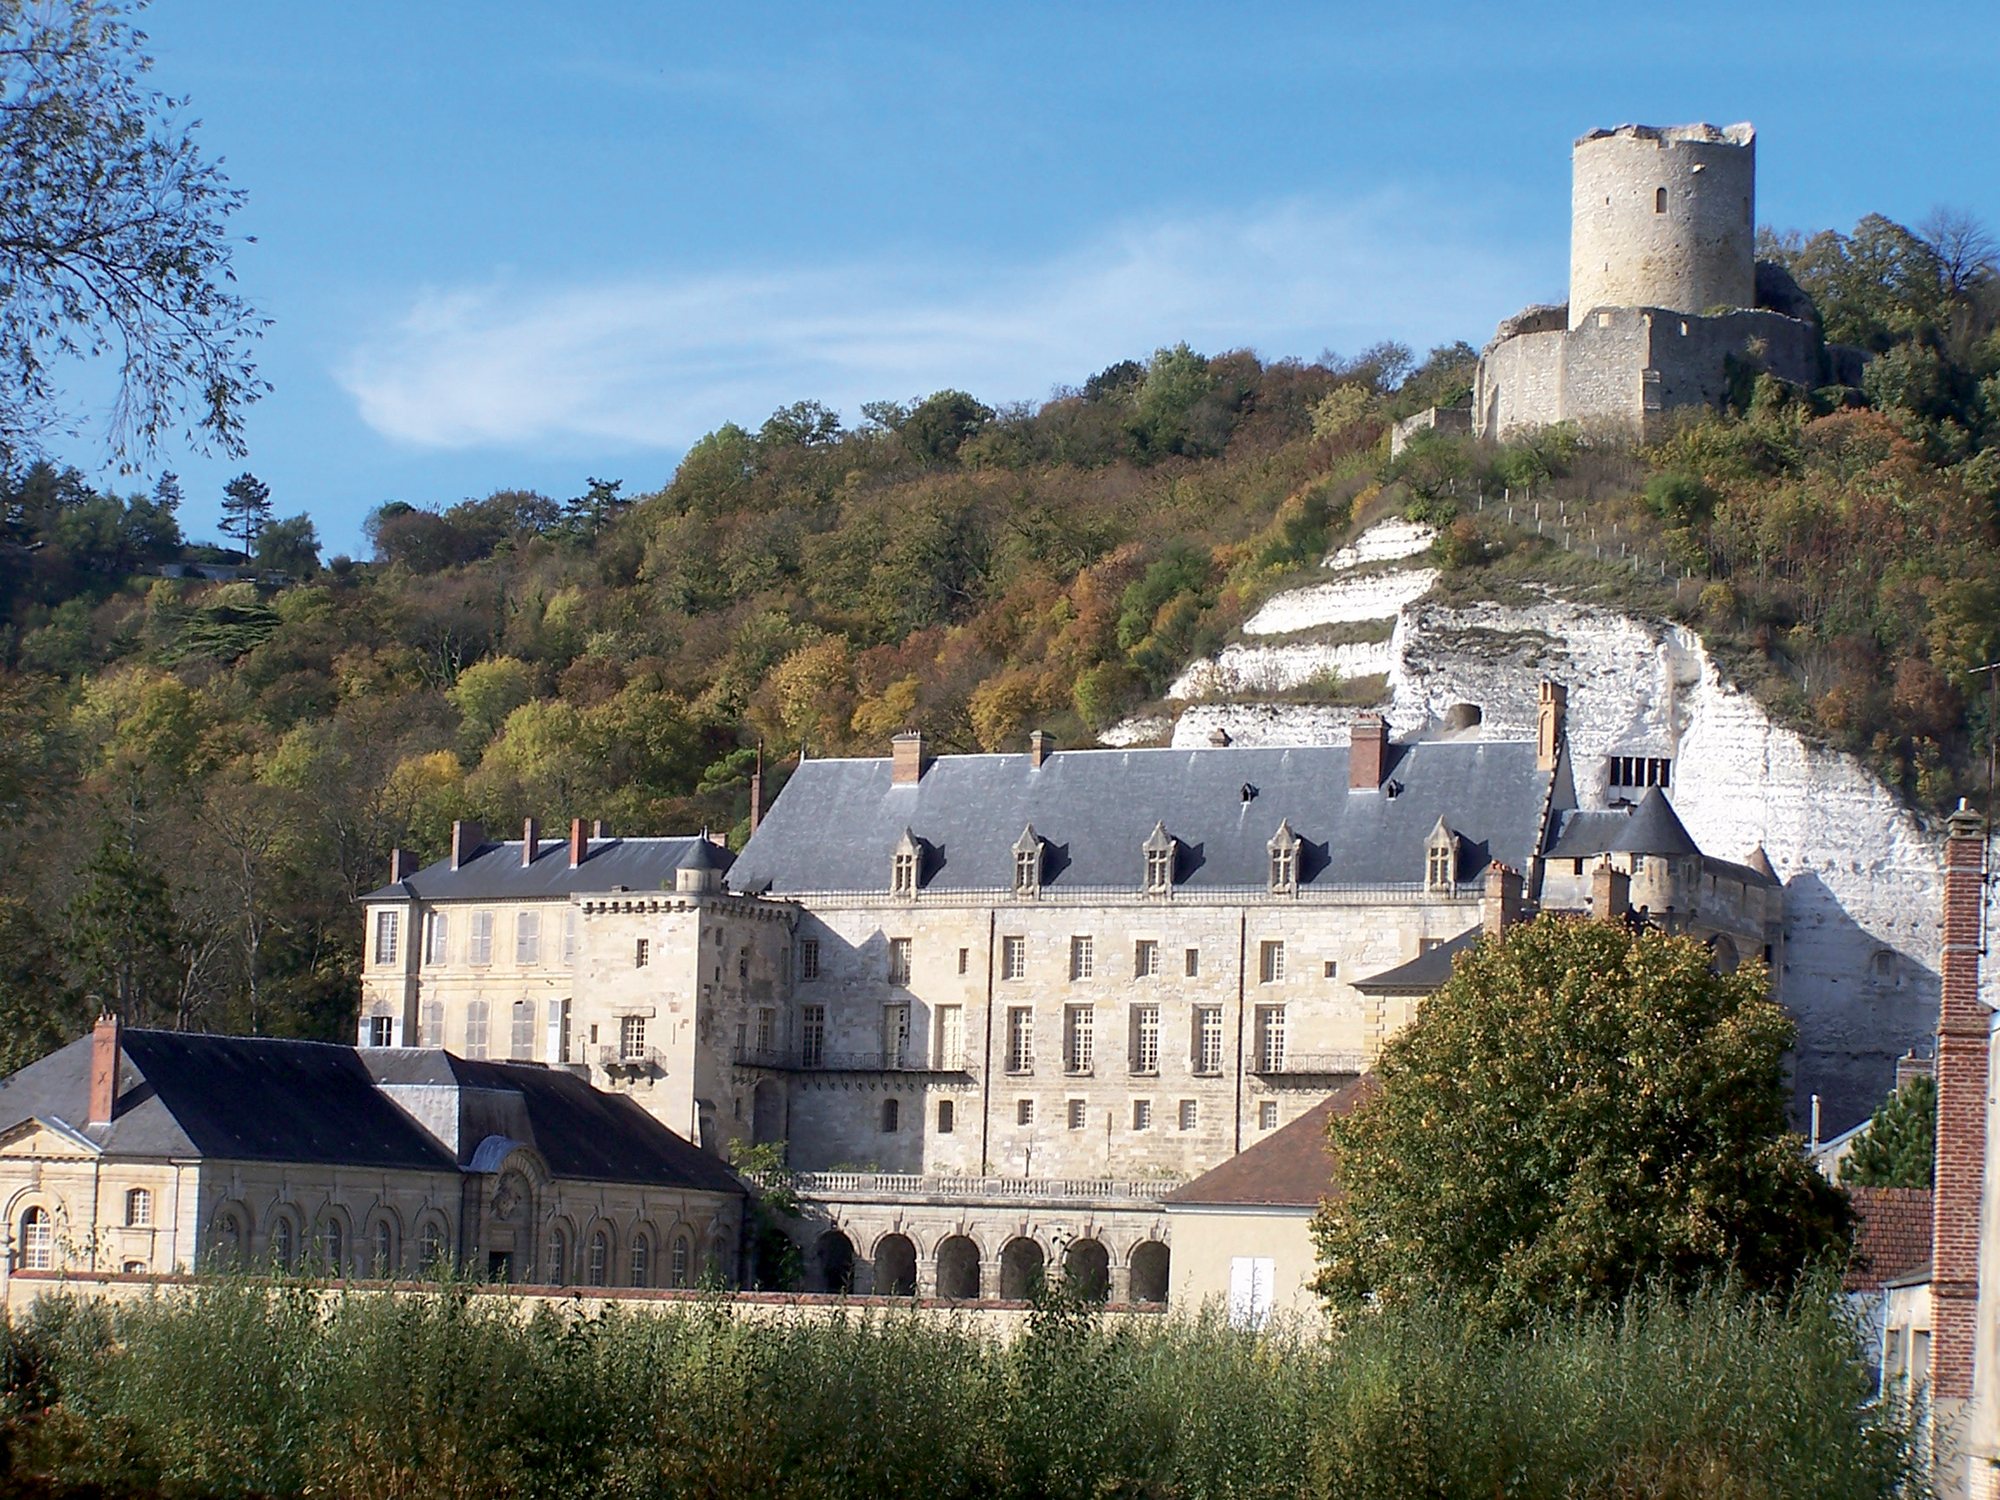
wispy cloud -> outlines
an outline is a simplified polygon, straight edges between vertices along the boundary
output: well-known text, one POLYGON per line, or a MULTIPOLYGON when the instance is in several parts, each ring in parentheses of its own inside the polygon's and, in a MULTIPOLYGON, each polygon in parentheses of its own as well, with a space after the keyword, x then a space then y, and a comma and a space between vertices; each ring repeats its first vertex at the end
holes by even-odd
POLYGON ((1481 335, 1506 312, 1507 289, 1531 284, 1516 265, 1398 195, 1338 206, 1297 199, 1245 215, 1126 226, 1043 264, 1002 268, 943 267, 907 261, 744 274, 638 277, 579 286, 532 285, 505 275, 482 285, 428 290, 382 326, 363 335, 336 372, 368 426, 392 440, 429 448, 620 445, 677 449, 726 420, 754 423, 779 405, 810 396, 853 415, 861 401, 959 386, 989 401, 1037 398, 1110 362, 1183 339, 1206 351, 1249 346, 1271 355, 1351 349, 1390 335, 1416 342, 1481 335))

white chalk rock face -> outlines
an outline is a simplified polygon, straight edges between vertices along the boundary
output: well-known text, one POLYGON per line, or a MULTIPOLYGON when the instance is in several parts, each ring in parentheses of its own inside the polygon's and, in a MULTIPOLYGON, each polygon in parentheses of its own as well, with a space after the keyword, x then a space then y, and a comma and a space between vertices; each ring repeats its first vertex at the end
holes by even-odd
POLYGON ((1325 566, 1336 571, 1343 571, 1372 563, 1402 560, 1427 552, 1436 539, 1437 531, 1428 525, 1401 520, 1388 520, 1371 527, 1352 543, 1341 548, 1325 560, 1325 566))
MULTIPOLYGON (((1185 670, 1170 692, 1187 703, 1171 729, 1174 746, 1345 743, 1357 706, 1255 701, 1256 695, 1381 673, 1388 684, 1383 710, 1398 738, 1435 733, 1477 719, 1477 734, 1508 738, 1533 736, 1538 682, 1551 677, 1568 687, 1568 740, 1581 806, 1605 805, 1610 756, 1666 757, 1672 761, 1670 797, 1691 834, 1709 855, 1742 863, 1761 845, 1787 892, 1780 993, 1800 1023, 1794 1070, 1798 1120, 1805 1120, 1810 1095, 1822 1095, 1824 1134, 1858 1123, 1892 1085, 1896 1056, 1927 1044, 1935 1028, 1940 954, 1941 836, 1923 827, 1863 765, 1771 722, 1755 699, 1728 686, 1696 633, 1554 598, 1538 605, 1449 607, 1421 600, 1436 579, 1433 569, 1380 570, 1275 596, 1253 618, 1252 638, 1394 616, 1393 632, 1382 643, 1241 642, 1185 670), (1366 599, 1383 614, 1361 614, 1366 599)), ((1374 528, 1328 564, 1345 570, 1414 556, 1429 546, 1428 531, 1398 522, 1374 528)), ((1142 738, 1157 743, 1163 728, 1149 720, 1142 738)))

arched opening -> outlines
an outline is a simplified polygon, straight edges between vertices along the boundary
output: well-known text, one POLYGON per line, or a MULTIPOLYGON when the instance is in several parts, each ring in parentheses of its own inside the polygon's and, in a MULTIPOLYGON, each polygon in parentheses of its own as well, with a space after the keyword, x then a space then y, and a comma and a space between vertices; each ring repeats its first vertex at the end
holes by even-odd
POLYGON ((1467 730, 1479 726, 1483 721, 1483 711, 1478 705, 1464 702, 1460 702, 1452 705, 1446 712, 1444 719, 1445 730, 1456 732, 1467 730))
POLYGON ((820 1235, 815 1245, 813 1269, 818 1289, 844 1295, 852 1292, 854 1282, 855 1250, 847 1235, 837 1230, 829 1230, 820 1235))
POLYGON ((1712 955, 1711 967, 1716 974, 1726 974, 1733 973, 1739 965, 1740 959, 1738 951, 1734 943, 1727 937, 1718 935, 1712 939, 1710 944, 1712 955))
POLYGON ((1654 210, 1655 214, 1665 214, 1667 206, 1667 188, 1658 186, 1655 193, 1654 210))
POLYGON ((243 1265, 247 1237, 243 1221, 233 1209, 222 1209, 215 1214, 210 1225, 208 1240, 208 1257, 211 1264, 218 1270, 238 1269, 243 1265))
POLYGON ((1071 1291, 1087 1300, 1102 1302, 1109 1298, 1109 1255, 1104 1246, 1094 1239, 1080 1239, 1071 1243, 1064 1256, 1064 1277, 1071 1291))
POLYGON ((894 1097, 883 1101, 881 1109, 881 1129, 883 1133, 896 1133, 900 1127, 900 1101, 894 1097))
POLYGON ((338 1278, 345 1275, 347 1246, 345 1227, 337 1216, 330 1213, 319 1226, 315 1255, 317 1265, 325 1274, 338 1278))
POLYGON ((152 1196, 148 1188, 136 1187, 128 1190, 125 1205, 125 1224, 129 1227, 148 1227, 152 1221, 152 1196))
POLYGON ((670 1258, 670 1285, 680 1290, 692 1285, 692 1248, 690 1240, 686 1234, 679 1234, 673 1240, 670 1258))
POLYGON ((876 1294, 888 1296, 915 1296, 917 1284, 917 1257, 914 1243, 906 1236, 898 1233, 885 1236, 877 1245, 874 1264, 876 1294))
POLYGON ((1135 1303, 1164 1304, 1168 1298, 1170 1259, 1168 1246, 1156 1241, 1145 1241, 1133 1249, 1130 1265, 1130 1300, 1135 1303))
POLYGON ((377 1279, 393 1279, 397 1269, 397 1252, 395 1227, 387 1217, 378 1217, 373 1225, 370 1274, 377 1279))
POLYGON ((594 1287, 608 1286, 609 1269, 611 1252, 610 1238, 607 1230, 601 1227, 592 1236, 589 1244, 587 1270, 588 1284, 594 1287))
POLYGON ((642 1229, 633 1237, 630 1253, 630 1285, 639 1288, 649 1288, 652 1284, 651 1237, 642 1229))
POLYGON ((766 1079, 757 1084, 753 1092, 752 1115, 753 1142, 768 1143, 784 1139, 786 1134, 785 1103, 782 1086, 774 1080, 766 1079))
POLYGON ((37 1206, 28 1209, 22 1219, 19 1269, 34 1271, 45 1271, 53 1268, 53 1228, 52 1219, 47 1209, 37 1206))
POLYGON ((948 1299, 969 1300, 980 1297, 980 1259, 978 1247, 970 1238, 960 1235, 955 1235, 943 1240, 937 1251, 938 1295, 948 1299))
POLYGON ((1025 1300, 1037 1294, 1043 1281, 1045 1260, 1042 1246, 1028 1237, 1018 1237, 1009 1241, 1002 1251, 1000 1296, 1009 1300, 1025 1300))
POLYGON ((270 1254, 274 1269, 280 1272, 292 1272, 297 1266, 298 1241, 296 1227, 288 1214, 281 1212, 274 1217, 270 1233, 270 1254))
POLYGON ((424 1225, 419 1235, 419 1273, 428 1278, 441 1277, 448 1268, 445 1232, 440 1224, 432 1220, 424 1225))
POLYGON ((566 1284, 569 1276, 569 1238, 564 1227, 558 1224, 550 1230, 546 1271, 547 1284, 559 1286, 566 1284))

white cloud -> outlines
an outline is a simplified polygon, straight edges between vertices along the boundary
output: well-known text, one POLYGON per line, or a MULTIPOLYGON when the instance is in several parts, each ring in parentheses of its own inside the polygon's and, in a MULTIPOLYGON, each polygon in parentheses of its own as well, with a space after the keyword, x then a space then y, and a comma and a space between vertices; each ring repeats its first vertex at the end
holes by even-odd
POLYGON ((990 401, 1036 399, 1105 365, 1183 339, 1206 351, 1250 346, 1269 356, 1356 348, 1391 335, 1420 345, 1455 336, 1479 339, 1509 307, 1500 288, 1530 284, 1507 260, 1444 231, 1405 197, 1385 196, 1341 208, 1299 199, 1247 215, 1125 226, 1076 251, 1034 266, 978 270, 905 262, 739 275, 637 277, 582 286, 533 286, 505 277, 481 286, 424 291, 401 316, 361 338, 336 372, 367 425, 390 439, 429 448, 622 445, 678 449, 726 420, 753 424, 781 404, 812 397, 852 415, 863 400, 907 397, 954 385, 990 401))

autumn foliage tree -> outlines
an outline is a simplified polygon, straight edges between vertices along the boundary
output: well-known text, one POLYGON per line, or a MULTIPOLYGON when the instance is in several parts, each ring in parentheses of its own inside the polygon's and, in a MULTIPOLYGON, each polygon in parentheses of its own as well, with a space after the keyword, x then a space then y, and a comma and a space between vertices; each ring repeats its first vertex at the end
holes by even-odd
POLYGON ((1795 1031, 1755 963, 1727 975, 1712 973, 1710 951, 1695 939, 1547 917, 1480 943, 1381 1056, 1379 1093, 1329 1130, 1339 1188, 1313 1223, 1320 1264, 1315 1287, 1334 1307, 1451 1301, 1485 1324, 1516 1325, 1540 1310, 1613 1306, 1634 1290, 1658 1282, 1685 1289, 1731 1273, 1753 1289, 1786 1287, 1822 1257, 1843 1252, 1850 1232, 1843 1197, 1812 1168, 1785 1123, 1784 1057, 1795 1031))

